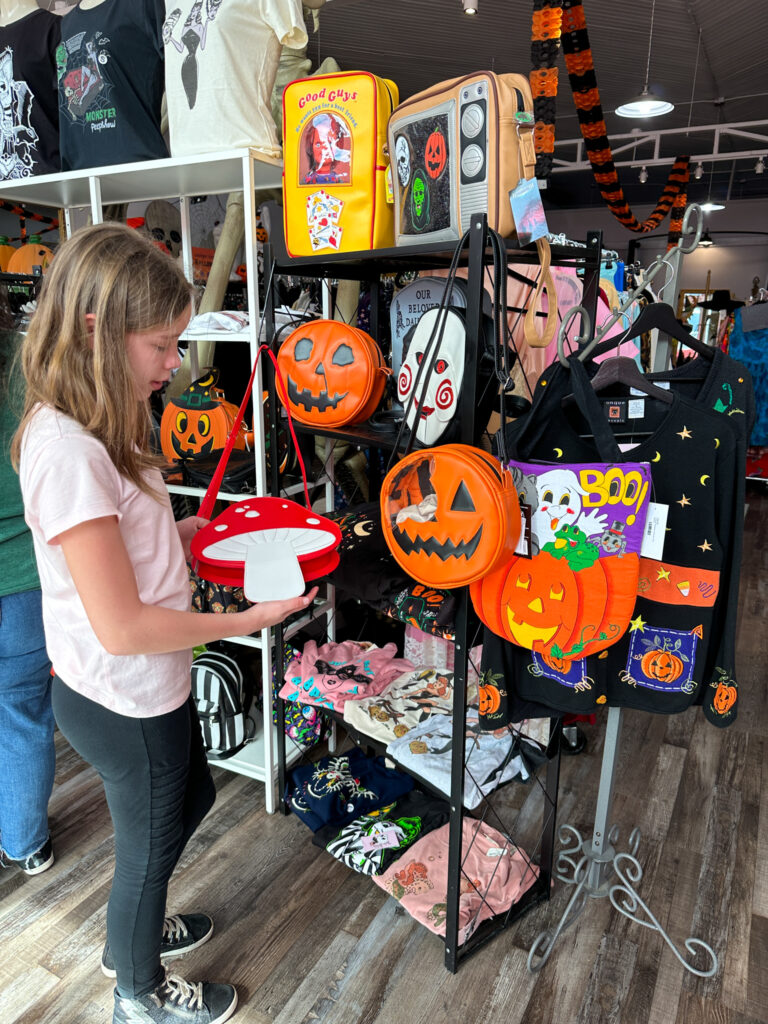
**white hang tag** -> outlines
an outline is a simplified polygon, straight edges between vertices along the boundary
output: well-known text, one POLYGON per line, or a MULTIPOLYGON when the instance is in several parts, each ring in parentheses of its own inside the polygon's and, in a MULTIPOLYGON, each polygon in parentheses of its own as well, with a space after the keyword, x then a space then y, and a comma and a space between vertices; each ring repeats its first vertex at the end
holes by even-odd
POLYGON ((663 556, 663 550, 666 532, 666 527, 669 505, 649 502, 648 509, 640 556, 655 560, 661 560, 663 556))
POLYGON ((246 553, 243 585, 245 596, 248 600, 255 603, 276 600, 285 600, 297 597, 304 593, 306 586, 298 559, 292 545, 287 542, 270 542, 262 544, 249 546, 246 553))

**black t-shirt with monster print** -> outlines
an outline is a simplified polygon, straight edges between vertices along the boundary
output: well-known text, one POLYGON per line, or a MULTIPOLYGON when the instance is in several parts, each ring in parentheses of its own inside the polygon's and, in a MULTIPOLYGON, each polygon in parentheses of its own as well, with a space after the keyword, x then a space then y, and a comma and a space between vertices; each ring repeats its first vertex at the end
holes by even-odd
POLYGON ((0 26, 0 180, 16 180, 46 173, 55 173, 60 170, 58 112, 55 56, 60 37, 61 18, 40 9, 6 26, 0 26))
POLYGON ((162 158, 169 155, 160 127, 164 74, 161 34, 164 11, 163 0, 131 0, 130 4, 118 0, 105 0, 89 10, 79 6, 62 18, 62 40, 57 55, 62 170, 70 170, 162 158))

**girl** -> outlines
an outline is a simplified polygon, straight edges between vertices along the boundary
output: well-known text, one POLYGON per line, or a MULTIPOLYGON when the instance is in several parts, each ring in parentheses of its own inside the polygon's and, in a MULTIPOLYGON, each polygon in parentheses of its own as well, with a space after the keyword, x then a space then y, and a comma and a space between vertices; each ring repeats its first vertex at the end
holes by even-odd
POLYGON ((109 223, 80 230, 61 246, 45 280, 22 352, 27 391, 24 414, 13 445, 40 574, 47 648, 55 670, 53 704, 57 725, 72 745, 101 775, 115 831, 115 871, 107 912, 107 941, 101 962, 104 972, 116 976, 113 1023, 219 1024, 233 1016, 238 997, 232 985, 193 983, 163 972, 161 957, 177 956, 207 941, 214 926, 205 914, 164 917, 168 882, 185 844, 212 805, 215 794, 190 693, 191 646, 260 630, 309 605, 317 590, 294 600, 258 604, 231 616, 192 613, 186 563, 192 536, 205 522, 194 516, 175 524, 162 479, 148 450, 150 393, 162 387, 178 364, 177 342, 191 315, 191 287, 172 260, 128 226, 109 223))

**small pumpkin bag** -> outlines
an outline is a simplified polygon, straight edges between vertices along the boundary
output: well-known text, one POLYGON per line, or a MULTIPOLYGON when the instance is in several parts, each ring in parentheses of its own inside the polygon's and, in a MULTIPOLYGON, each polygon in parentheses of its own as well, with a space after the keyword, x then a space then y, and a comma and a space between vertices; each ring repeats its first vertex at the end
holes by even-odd
MULTIPOLYGON (((217 388, 218 371, 214 367, 192 383, 177 397, 170 399, 163 412, 160 425, 160 440, 163 453, 169 460, 185 462, 202 460, 223 450, 237 416, 237 406, 227 401, 222 391, 217 388)), ((242 450, 250 448, 254 434, 241 421, 234 435, 233 447, 242 450)))
POLYGON ((277 363, 286 382, 287 402, 280 397, 296 420, 309 426, 335 428, 361 422, 369 418, 381 402, 387 378, 391 373, 376 342, 367 332, 339 321, 322 319, 306 322, 290 333, 278 350, 277 363))

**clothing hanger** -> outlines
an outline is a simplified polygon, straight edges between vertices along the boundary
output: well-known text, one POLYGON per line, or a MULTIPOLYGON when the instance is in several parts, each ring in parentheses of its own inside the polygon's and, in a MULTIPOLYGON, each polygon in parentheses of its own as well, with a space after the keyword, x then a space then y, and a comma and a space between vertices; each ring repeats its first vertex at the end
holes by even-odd
POLYGON ((602 362, 597 372, 591 380, 592 389, 597 392, 613 385, 620 384, 639 391, 666 404, 671 404, 674 400, 674 395, 668 390, 657 386, 641 373, 635 360, 626 356, 616 356, 602 362))
POLYGON ((678 322, 671 306, 663 302, 651 302, 644 306, 637 317, 626 332, 601 343, 593 350, 593 354, 600 354, 638 337, 648 331, 655 329, 666 335, 675 339, 685 346, 690 348, 707 360, 712 361, 714 357, 714 349, 691 334, 678 322))

